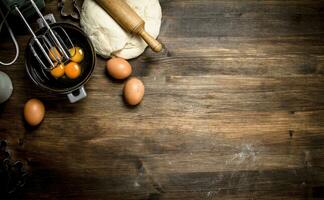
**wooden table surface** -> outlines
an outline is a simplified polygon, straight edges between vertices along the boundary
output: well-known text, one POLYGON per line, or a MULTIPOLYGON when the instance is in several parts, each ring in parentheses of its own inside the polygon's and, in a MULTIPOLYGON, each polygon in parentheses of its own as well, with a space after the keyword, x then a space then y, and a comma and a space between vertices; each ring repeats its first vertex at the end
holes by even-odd
MULTIPOLYGON (((26 33, 19 34, 18 39, 21 49, 19 60, 14 66, 0 68, 12 78, 15 92, 8 102, 0 106, 0 139, 6 139, 12 157, 25 163, 31 175, 23 191, 23 199, 152 199, 319 199, 324 197, 324 75, 324 1, 296 0, 292 1, 226 0, 160 0, 163 11, 163 20, 159 39, 167 46, 167 51, 156 55, 150 50, 131 62, 134 69, 133 75, 143 80, 146 88, 145 98, 139 106, 132 108, 125 105, 122 99, 123 83, 111 80, 105 73, 105 60, 98 57, 96 67, 92 77, 86 86, 88 98, 76 104, 70 104, 65 96, 55 96, 45 93, 34 86, 25 72, 23 52, 30 35, 26 33), (24 103, 30 98, 40 98, 46 105, 46 117, 41 126, 33 130, 24 125, 22 114, 24 103)), ((11 41, 6 37, 1 39, 0 54, 1 59, 13 56, 11 41)), ((52 12, 60 19, 55 0, 48 1, 45 13, 52 12)))

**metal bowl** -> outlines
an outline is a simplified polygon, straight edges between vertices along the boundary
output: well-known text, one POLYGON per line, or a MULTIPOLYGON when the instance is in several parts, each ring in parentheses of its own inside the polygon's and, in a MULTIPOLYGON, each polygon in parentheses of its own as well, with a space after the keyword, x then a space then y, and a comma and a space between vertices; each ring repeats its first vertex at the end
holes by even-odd
MULTIPOLYGON (((90 78, 95 66, 96 60, 96 56, 94 48, 90 40, 86 34, 78 27, 74 25, 67 23, 54 23, 49 26, 54 27, 59 26, 63 28, 67 33, 75 46, 82 48, 85 53, 84 60, 80 63, 81 67, 81 75, 76 79, 72 79, 64 78, 56 79, 49 74, 45 69, 41 67, 37 60, 33 55, 31 49, 27 46, 25 53, 25 63, 27 72, 30 78, 36 85, 45 90, 53 93, 60 94, 67 94, 68 97, 71 103, 76 102, 86 97, 86 93, 83 87, 90 78), (73 94, 78 93, 77 96, 73 94)), ((42 28, 34 33, 38 36, 42 34, 46 31, 46 28, 42 28)), ((32 39, 30 39, 28 44, 30 43, 32 39)))

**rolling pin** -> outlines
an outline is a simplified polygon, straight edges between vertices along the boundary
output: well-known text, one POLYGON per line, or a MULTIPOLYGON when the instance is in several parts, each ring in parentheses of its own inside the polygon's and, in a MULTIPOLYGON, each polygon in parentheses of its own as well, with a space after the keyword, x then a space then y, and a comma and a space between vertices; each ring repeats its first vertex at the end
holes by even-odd
POLYGON ((132 34, 136 34, 142 37, 146 43, 150 46, 152 50, 156 52, 160 52, 162 49, 162 44, 151 36, 150 34, 145 31, 145 23, 143 19, 123 0, 95 0, 120 26, 128 32, 132 34))

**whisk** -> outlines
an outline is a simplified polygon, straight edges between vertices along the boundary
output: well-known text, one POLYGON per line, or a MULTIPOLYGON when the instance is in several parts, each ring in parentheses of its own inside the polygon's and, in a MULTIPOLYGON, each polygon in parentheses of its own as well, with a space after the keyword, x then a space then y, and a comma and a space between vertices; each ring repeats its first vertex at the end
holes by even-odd
POLYGON ((51 27, 46 20, 42 14, 33 0, 29 0, 32 6, 36 11, 42 21, 44 25, 46 30, 43 34, 37 35, 35 33, 30 26, 27 21, 23 14, 20 10, 17 5, 14 5, 13 8, 18 14, 21 18, 32 35, 31 43, 30 41, 29 45, 30 50, 31 48, 32 53, 42 68, 48 71, 56 67, 58 64, 67 62, 76 52, 73 44, 69 36, 63 28, 59 26, 51 27), (70 52, 70 49, 74 49, 74 52, 70 52))

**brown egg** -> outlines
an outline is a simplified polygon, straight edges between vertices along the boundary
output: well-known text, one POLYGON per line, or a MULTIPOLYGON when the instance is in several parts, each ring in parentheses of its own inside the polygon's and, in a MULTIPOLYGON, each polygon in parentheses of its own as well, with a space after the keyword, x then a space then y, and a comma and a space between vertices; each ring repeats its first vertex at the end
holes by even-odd
POLYGON ((145 89, 143 84, 142 81, 137 78, 130 78, 126 83, 124 87, 124 97, 128 104, 132 105, 136 105, 140 103, 142 101, 144 94, 145 89))
POLYGON ((25 104, 24 109, 24 117, 27 123, 32 126, 36 126, 40 124, 44 118, 45 114, 45 109, 44 105, 40 100, 36 99, 31 99, 25 104))
POLYGON ((132 68, 130 64, 125 59, 119 58, 114 57, 114 58, 109 59, 106 64, 106 68, 108 72, 113 78, 121 80, 126 78, 129 77, 132 72, 132 68))

